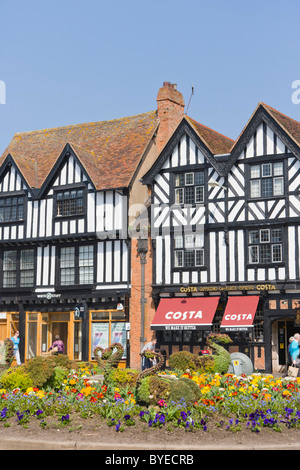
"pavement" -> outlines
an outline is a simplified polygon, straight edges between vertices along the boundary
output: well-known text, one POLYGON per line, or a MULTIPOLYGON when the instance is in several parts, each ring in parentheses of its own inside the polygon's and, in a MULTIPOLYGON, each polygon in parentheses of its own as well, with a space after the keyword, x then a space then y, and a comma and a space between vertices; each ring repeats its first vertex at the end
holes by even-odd
POLYGON ((252 450, 264 450, 271 451, 275 450, 279 451, 288 450, 300 450, 300 442, 292 442, 268 444, 235 444, 220 444, 216 443, 212 445, 193 445, 185 446, 165 444, 156 445, 152 445, 148 443, 133 444, 103 443, 97 443, 82 441, 69 441, 65 442, 25 439, 16 439, 12 437, 5 438, 1 437, 0 442, 0 450, 8 450, 12 451, 23 450, 44 450, 42 451, 57 450, 63 451, 70 450, 72 451, 77 450, 81 451, 86 450, 90 450, 116 452, 125 452, 127 456, 129 452, 142 451, 155 452, 174 451, 182 453, 189 451, 193 452, 202 451, 216 450, 220 451, 224 450, 229 451, 243 450, 247 451, 252 450))

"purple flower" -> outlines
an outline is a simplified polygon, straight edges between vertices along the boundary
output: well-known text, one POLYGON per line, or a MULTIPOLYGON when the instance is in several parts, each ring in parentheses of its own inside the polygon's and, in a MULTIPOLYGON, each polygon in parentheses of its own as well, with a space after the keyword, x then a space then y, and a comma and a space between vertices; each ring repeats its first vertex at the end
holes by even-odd
POLYGON ((2 419, 6 419, 7 417, 7 415, 6 414, 8 409, 5 407, 1 412, 0 418, 2 419))
POLYGON ((121 424, 120 419, 116 425, 116 431, 117 433, 120 429, 121 424))

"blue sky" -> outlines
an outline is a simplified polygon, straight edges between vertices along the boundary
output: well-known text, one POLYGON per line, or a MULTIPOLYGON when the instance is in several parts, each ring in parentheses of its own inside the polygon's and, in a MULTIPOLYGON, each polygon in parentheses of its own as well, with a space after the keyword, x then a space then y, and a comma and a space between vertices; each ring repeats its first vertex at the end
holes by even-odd
POLYGON ((115 0, 110 2, 99 0, 0 0, 0 79, 6 83, 6 104, 0 104, 0 155, 5 150, 14 133, 85 122, 100 121, 138 114, 156 109, 157 91, 164 81, 176 82, 188 105, 193 85, 195 91, 188 112, 191 117, 232 138, 237 138, 259 101, 263 101, 300 122, 300 105, 292 104, 292 82, 300 79, 299 56, 299 29, 300 0, 254 0, 247 2, 239 0, 151 0, 115 0))

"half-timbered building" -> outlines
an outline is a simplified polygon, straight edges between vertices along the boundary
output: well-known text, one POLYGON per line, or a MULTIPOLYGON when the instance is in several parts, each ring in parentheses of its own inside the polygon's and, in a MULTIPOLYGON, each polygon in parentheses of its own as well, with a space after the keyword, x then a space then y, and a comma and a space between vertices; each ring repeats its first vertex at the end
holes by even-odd
MULTIPOLYGON (((184 100, 176 85, 165 82, 158 92, 156 110, 133 116, 107 121, 94 122, 16 134, 0 158, 0 340, 11 336, 17 328, 20 332, 20 351, 22 361, 47 352, 55 336, 59 335, 65 345, 65 351, 72 360, 93 360, 95 346, 107 347, 114 342, 121 342, 125 348, 124 359, 129 365, 129 345, 133 364, 139 368, 141 348, 146 340, 145 318, 141 321, 141 269, 140 257, 145 251, 128 229, 148 202, 149 194, 141 179, 157 158, 158 153, 177 126, 184 113, 184 100)), ((146 296, 150 299, 150 284, 148 280, 146 296)))
POLYGON ((72 359, 93 360, 93 349, 97 344, 107 348, 111 342, 120 341, 126 346, 126 324, 129 320, 130 272, 130 242, 127 236, 127 223, 129 188, 136 168, 157 127, 156 112, 151 112, 129 118, 16 134, 1 158, 0 177, 0 243, 1 337, 10 336, 17 327, 20 331, 22 356, 24 360, 47 351, 55 335, 59 334, 65 345, 65 350, 72 359))
POLYGON ((151 168, 144 177, 144 184, 151 188, 152 198, 151 216, 153 257, 153 293, 156 309, 151 328, 156 330, 159 347, 165 350, 167 355, 182 349, 197 353, 203 348, 208 331, 227 332, 233 340, 230 351, 247 353, 257 370, 280 371, 288 364, 287 349, 289 337, 296 331, 300 331, 300 265, 299 261, 300 237, 300 124, 265 104, 260 102, 236 142, 185 116, 151 168))

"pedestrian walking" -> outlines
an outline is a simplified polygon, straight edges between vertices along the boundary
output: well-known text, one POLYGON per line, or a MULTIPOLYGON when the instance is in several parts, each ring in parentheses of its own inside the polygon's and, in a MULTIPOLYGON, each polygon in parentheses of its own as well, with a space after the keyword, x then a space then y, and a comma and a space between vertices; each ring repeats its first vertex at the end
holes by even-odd
POLYGON ((19 349, 20 338, 19 337, 19 331, 16 331, 14 335, 14 336, 11 337, 11 341, 13 342, 13 352, 18 366, 21 365, 19 349))

